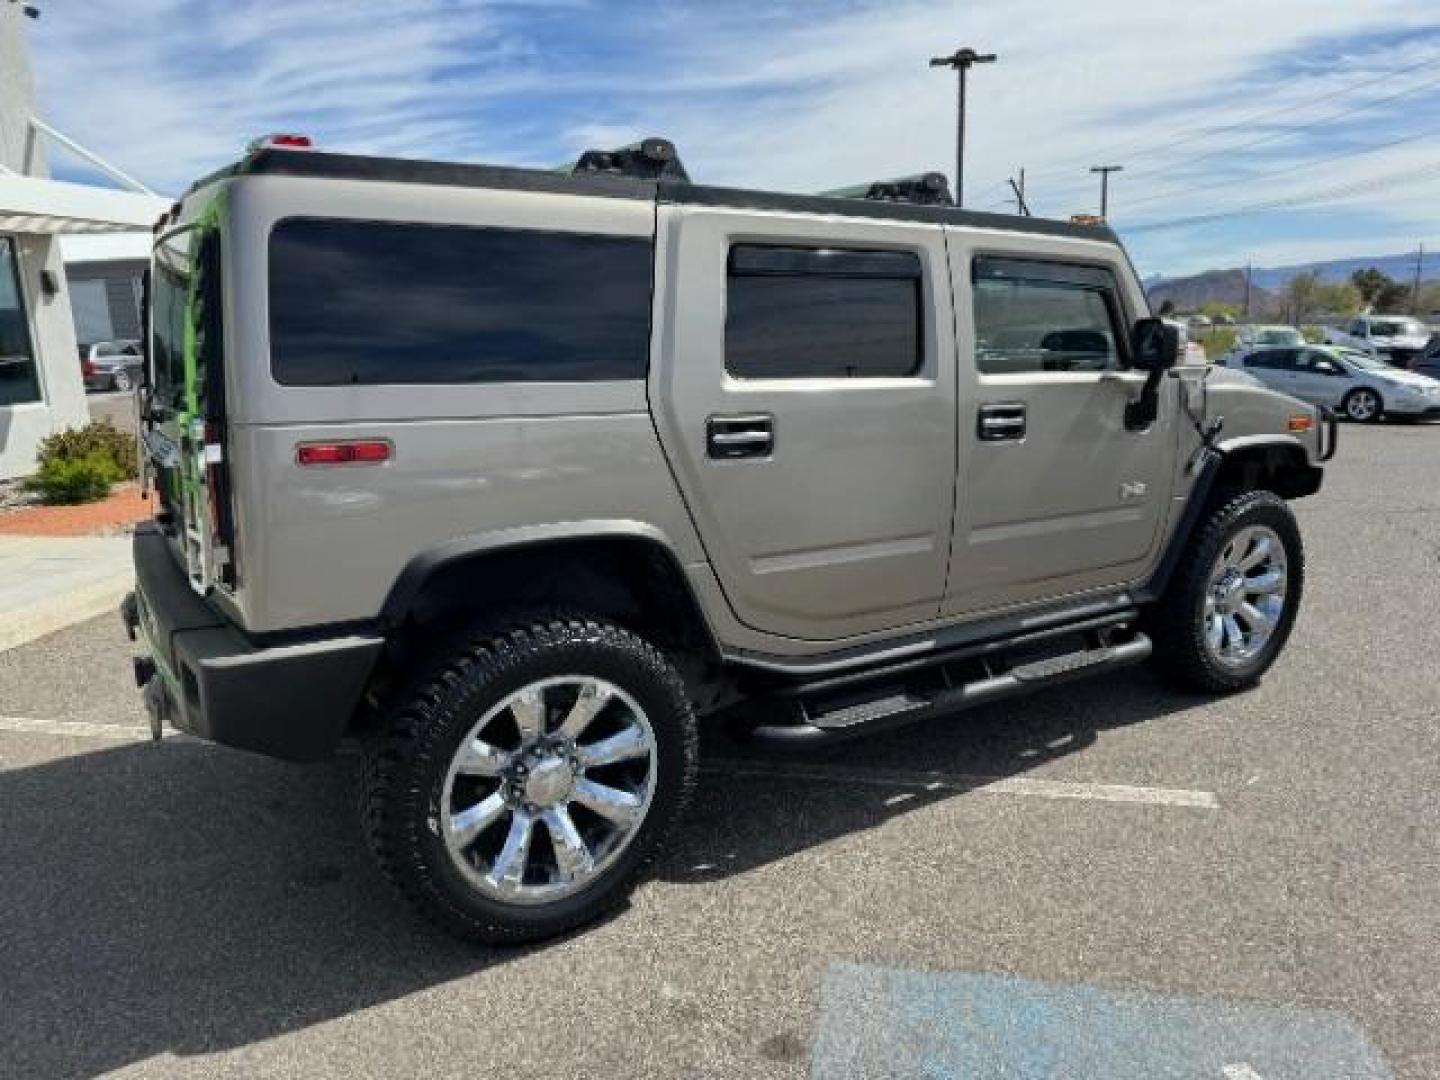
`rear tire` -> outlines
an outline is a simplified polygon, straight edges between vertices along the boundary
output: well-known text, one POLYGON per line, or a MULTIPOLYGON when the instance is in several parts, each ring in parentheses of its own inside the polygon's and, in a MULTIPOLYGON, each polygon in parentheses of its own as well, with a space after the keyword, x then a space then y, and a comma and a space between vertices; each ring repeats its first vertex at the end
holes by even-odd
POLYGON ((1290 635, 1303 592, 1304 554, 1298 526, 1288 504, 1270 491, 1250 491, 1217 502, 1193 534, 1172 580, 1146 620, 1154 642, 1154 664, 1167 678, 1182 687, 1203 692, 1232 692, 1255 685, 1278 657, 1290 635))
POLYGON ((388 731, 367 749, 362 814, 367 840, 384 874, 423 914, 457 936, 491 943, 515 944, 552 937, 594 920, 621 903, 656 857, 691 796, 698 766, 698 727, 682 680, 659 650, 615 624, 577 616, 536 619, 501 632, 479 633, 445 659, 393 712, 388 731))

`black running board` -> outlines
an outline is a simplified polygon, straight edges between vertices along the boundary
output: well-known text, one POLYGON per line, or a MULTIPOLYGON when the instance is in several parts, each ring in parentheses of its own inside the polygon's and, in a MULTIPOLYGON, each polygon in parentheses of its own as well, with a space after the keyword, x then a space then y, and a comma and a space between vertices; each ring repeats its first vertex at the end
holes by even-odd
POLYGON ((985 675, 929 693, 893 689, 882 696, 829 709, 813 711, 801 701, 802 722, 786 724, 763 724, 749 728, 751 737, 776 743, 807 744, 846 738, 950 712, 959 711, 1083 677, 1140 663, 1151 655, 1152 643, 1145 634, 1137 632, 1120 644, 1104 644, 1018 664, 999 674, 985 675))

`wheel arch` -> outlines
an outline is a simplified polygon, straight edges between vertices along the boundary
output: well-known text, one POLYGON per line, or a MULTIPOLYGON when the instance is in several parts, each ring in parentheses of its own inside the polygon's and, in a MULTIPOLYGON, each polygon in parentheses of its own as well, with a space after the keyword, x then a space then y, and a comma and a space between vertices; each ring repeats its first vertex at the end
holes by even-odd
POLYGON ((1222 490, 1269 490, 1287 500, 1305 497, 1319 491, 1324 471, 1311 463, 1305 444, 1293 436, 1278 434, 1239 437, 1221 442, 1216 448, 1220 458, 1219 470, 1215 479, 1216 485, 1222 490))
POLYGON ((661 530, 639 521, 588 521, 509 529, 451 540, 413 556, 393 585, 382 608, 381 618, 387 629, 398 633, 416 624, 433 625, 474 618, 485 611, 524 607, 580 608, 597 615, 608 616, 667 649, 701 653, 719 660, 718 642, 672 544, 661 530))
POLYGON ((1220 443, 1205 452, 1179 521, 1169 538, 1156 568, 1136 595, 1141 603, 1151 603, 1163 594, 1195 530, 1216 500, 1226 498, 1239 491, 1268 490, 1287 500, 1308 496, 1319 490, 1324 470, 1311 463, 1304 443, 1292 436, 1275 434, 1237 437, 1220 443))

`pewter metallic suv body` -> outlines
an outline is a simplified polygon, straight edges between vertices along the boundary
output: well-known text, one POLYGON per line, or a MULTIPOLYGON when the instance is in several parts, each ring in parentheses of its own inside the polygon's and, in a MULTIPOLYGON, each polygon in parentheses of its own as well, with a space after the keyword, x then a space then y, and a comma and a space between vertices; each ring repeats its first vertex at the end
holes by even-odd
MULTIPOLYGON (((1203 432, 1223 417, 1211 450, 1277 475, 1287 497, 1317 488, 1323 436, 1320 418, 1296 431, 1294 400, 1197 365, 1180 364, 1160 378, 1153 423, 1126 422, 1147 375, 1126 366, 1128 326, 1149 314, 1141 286, 1115 236, 1103 228, 939 209, 704 188, 682 183, 264 151, 195 189, 158 231, 171 236, 208 214, 221 239, 217 293, 223 314, 224 457, 229 495, 228 575, 210 575, 161 626, 144 594, 139 617, 167 682, 167 716, 184 728, 284 756, 320 756, 347 730, 381 658, 423 606, 436 575, 539 549, 583 567, 591 550, 632 551, 663 576, 721 670, 836 671, 967 635, 966 627, 1017 627, 1153 598, 1196 495, 1203 432), (287 385, 272 363, 277 231, 297 220, 636 239, 653 251, 647 355, 633 378, 575 381, 382 382, 287 385), (869 377, 832 373, 772 378, 739 377, 727 369, 727 312, 734 301, 737 250, 810 252, 899 253, 916 281, 918 340, 914 370, 869 377), (1006 346, 976 337, 981 272, 1001 295, 1029 265, 1102 283, 1114 335, 1073 339, 1065 362, 981 373, 976 353, 1006 346), (206 716, 267 671, 293 674, 302 709, 277 696, 243 734, 206 716), (380 439, 393 449, 379 464, 302 465, 297 446, 380 439), (319 735, 292 739, 297 725, 312 725, 319 735)), ((158 591, 163 557, 183 568, 182 507, 141 536, 142 593, 158 591)), ((160 410, 151 457, 183 452, 186 435, 160 410)), ((483 587, 463 602, 478 613, 488 602, 483 587)))

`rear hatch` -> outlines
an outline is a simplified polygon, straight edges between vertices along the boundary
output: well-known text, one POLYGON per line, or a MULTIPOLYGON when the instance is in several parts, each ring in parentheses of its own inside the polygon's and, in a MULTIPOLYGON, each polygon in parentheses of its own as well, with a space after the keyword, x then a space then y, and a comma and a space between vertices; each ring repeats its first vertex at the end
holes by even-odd
POLYGON ((217 198, 195 222, 162 233, 154 248, 147 300, 150 341, 141 437, 148 476, 159 494, 161 523, 196 592, 204 595, 216 586, 235 588, 234 533, 226 456, 225 387, 223 364, 223 306, 221 201, 217 198))

